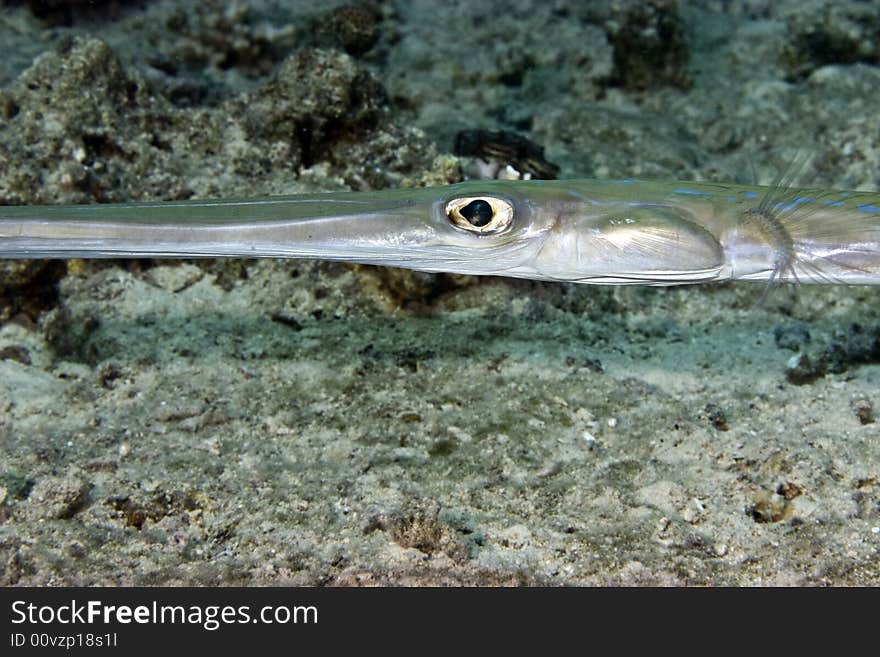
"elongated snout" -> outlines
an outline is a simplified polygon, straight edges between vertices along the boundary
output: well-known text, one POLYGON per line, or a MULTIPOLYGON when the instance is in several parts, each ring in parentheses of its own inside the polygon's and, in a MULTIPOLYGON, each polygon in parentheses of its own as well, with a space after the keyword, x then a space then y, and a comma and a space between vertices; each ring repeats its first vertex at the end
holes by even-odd
POLYGON ((523 248, 535 235, 531 203, 513 188, 495 183, 372 192, 305 195, 251 199, 68 206, 0 207, 0 257, 14 258, 259 257, 311 258, 405 267, 419 270, 483 274, 504 274, 528 257, 523 248))

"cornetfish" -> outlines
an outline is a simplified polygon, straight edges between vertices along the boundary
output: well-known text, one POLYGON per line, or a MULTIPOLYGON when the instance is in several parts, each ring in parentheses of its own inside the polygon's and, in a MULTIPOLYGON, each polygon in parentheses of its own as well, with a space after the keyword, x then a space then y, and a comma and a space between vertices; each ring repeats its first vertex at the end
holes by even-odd
POLYGON ((490 181, 461 183, 443 187, 234 199, 61 206, 0 206, 0 258, 114 258, 271 257, 321 259, 409 268, 417 270, 585 283, 666 285, 731 280, 880 284, 880 193, 855 192, 683 182, 624 180, 490 181))

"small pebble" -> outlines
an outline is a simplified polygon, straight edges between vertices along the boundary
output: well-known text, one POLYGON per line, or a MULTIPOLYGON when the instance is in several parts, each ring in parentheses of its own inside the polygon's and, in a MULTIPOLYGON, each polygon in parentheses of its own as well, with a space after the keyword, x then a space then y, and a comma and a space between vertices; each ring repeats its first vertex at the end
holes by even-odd
POLYGON ((869 400, 864 399, 854 400, 852 405, 857 417, 862 425, 871 424, 875 422, 875 418, 873 406, 869 400))

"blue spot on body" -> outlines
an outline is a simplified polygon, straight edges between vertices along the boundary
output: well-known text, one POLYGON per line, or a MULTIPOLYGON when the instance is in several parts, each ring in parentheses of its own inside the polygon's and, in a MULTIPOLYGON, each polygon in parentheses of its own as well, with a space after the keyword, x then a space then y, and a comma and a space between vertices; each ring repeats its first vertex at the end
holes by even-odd
POLYGON ((787 211, 796 209, 800 205, 810 203, 815 203, 816 199, 808 197, 798 197, 789 202, 781 202, 776 204, 775 207, 778 210, 782 210, 787 211))
POLYGON ((845 202, 839 200, 833 201, 830 200, 823 203, 827 206, 837 207, 841 207, 845 205, 845 202))
POLYGON ((736 199, 736 197, 731 195, 729 195, 725 197, 728 202, 734 202, 736 199))
POLYGON ((865 204, 863 205, 857 206, 857 210, 858 209, 864 212, 871 213, 880 213, 880 206, 875 205, 871 204, 865 204))
POLYGON ((685 195, 706 196, 710 196, 714 194, 708 191, 696 190, 681 188, 679 189, 675 189, 673 193, 685 195))
POLYGON ((752 199, 752 198, 756 198, 759 196, 758 192, 750 191, 744 193, 744 197, 752 199))

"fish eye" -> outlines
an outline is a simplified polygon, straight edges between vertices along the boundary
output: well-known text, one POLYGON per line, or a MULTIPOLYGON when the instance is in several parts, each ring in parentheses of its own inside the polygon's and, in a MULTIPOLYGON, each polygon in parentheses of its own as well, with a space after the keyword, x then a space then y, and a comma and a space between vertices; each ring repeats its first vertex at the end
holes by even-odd
POLYGON ((487 197, 466 197, 454 199, 448 202, 446 206, 446 214, 451 223, 460 229, 479 234, 494 234, 504 231, 512 224, 514 212, 513 205, 508 201, 504 199, 486 196, 487 197))

